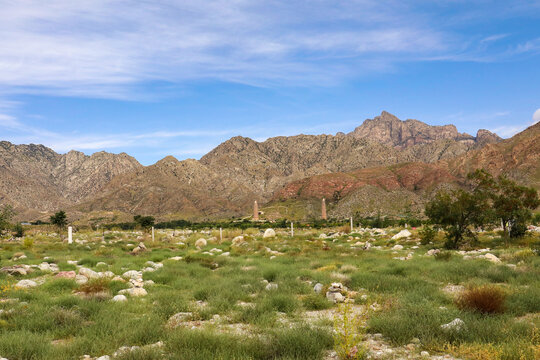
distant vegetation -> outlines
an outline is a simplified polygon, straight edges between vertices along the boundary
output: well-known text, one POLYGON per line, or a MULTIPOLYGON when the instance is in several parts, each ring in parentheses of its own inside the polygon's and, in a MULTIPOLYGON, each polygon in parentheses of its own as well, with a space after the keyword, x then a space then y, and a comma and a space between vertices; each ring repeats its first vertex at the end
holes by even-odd
POLYGON ((425 213, 432 223, 440 226, 446 231, 446 248, 456 249, 467 240, 476 241, 476 234, 475 229, 493 226, 502 226, 504 235, 508 238, 515 238, 523 236, 527 229, 526 224, 533 219, 533 210, 540 206, 540 202, 536 189, 518 185, 513 181, 503 176, 496 178, 484 170, 478 170, 468 175, 470 190, 461 189, 450 191, 440 191, 426 206, 425 213))

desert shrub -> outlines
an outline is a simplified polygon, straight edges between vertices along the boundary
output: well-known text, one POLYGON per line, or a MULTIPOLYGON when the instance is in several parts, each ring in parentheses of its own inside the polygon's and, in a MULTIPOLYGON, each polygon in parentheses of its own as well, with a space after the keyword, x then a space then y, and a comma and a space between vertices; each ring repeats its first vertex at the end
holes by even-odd
POLYGON ((448 261, 451 259, 452 255, 453 254, 449 251, 442 251, 440 252, 435 254, 434 257, 436 260, 443 261, 448 261))
POLYGON ((437 231, 432 227, 428 225, 424 225, 420 231, 419 229, 419 233, 422 245, 426 245, 434 241, 437 231))
POLYGON ((23 247, 27 249, 31 249, 33 246, 34 242, 33 238, 27 237, 23 239, 23 247))
POLYGON ((19 224, 14 225, 13 229, 14 235, 15 237, 22 238, 24 235, 24 230, 23 226, 19 223, 19 224))
POLYGON ((84 284, 80 285, 77 291, 85 294, 90 295, 104 292, 108 292, 109 290, 110 281, 107 279, 100 278, 98 279, 93 279, 84 284))
POLYGON ((319 294, 310 294, 302 299, 303 306, 308 310, 322 310, 330 308, 332 305, 332 303, 326 299, 326 298, 319 294))
POLYGON ((504 309, 506 294, 501 288, 491 285, 482 286, 470 288, 466 290, 457 298, 456 303, 461 309, 471 310, 486 314, 502 313, 504 309))

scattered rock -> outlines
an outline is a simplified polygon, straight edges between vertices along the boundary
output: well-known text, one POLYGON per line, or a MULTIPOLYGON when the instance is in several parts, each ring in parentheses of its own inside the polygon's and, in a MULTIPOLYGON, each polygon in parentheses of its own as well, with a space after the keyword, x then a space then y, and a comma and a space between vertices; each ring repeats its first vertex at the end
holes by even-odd
POLYGON ((15 286, 16 288, 27 289, 35 287, 39 286, 38 285, 35 281, 26 279, 27 280, 20 280, 15 286))
POLYGON ((427 256, 435 256, 435 255, 440 253, 442 251, 439 249, 431 249, 432 250, 428 250, 426 253, 427 256))
POLYGON ((62 271, 55 275, 56 278, 58 278, 75 279, 77 275, 75 271, 62 271))
POLYGON ((79 270, 79 275, 83 275, 84 276, 88 279, 96 279, 100 277, 98 273, 90 269, 83 267, 82 266, 79 270))
POLYGON ((446 331, 458 331, 462 330, 465 326, 465 322, 458 318, 457 318, 455 319, 449 323, 441 325, 441 329, 445 330, 446 331))
POLYGON ((195 247, 197 247, 199 249, 203 247, 207 246, 207 240, 203 238, 198 239, 195 243, 195 247))
POLYGON ((276 235, 275 231, 271 228, 268 228, 264 233, 263 238, 274 238, 276 235))
POLYGON ((184 322, 191 318, 193 313, 189 312, 179 312, 170 317, 166 325, 170 328, 175 328, 179 326, 184 322))
POLYGON ((133 254, 137 254, 143 252, 145 252, 147 249, 143 242, 140 242, 137 247, 136 247, 130 252, 133 254))
POLYGON ((134 270, 129 270, 131 271, 126 271, 126 272, 122 274, 122 277, 129 279, 140 279, 142 278, 142 274, 138 271, 134 270))
POLYGON ((135 288, 125 289, 119 291, 119 294, 127 294, 133 297, 138 297, 145 296, 147 295, 147 291, 144 288, 140 287, 133 287, 135 288))
POLYGON ((12 265, 14 266, 1 267, 0 272, 7 273, 5 274, 16 276, 22 276, 27 275, 28 272, 24 265, 12 265))
POLYGON ((277 290, 278 288, 278 284, 276 283, 268 283, 265 288, 265 289, 269 291, 273 290, 277 290))
POLYGON ((318 283, 314 286, 313 290, 317 293, 320 293, 323 289, 323 284, 319 283, 318 283))
POLYGON ((398 234, 394 235, 391 239, 396 240, 403 238, 410 237, 412 235, 411 232, 405 229, 405 230, 400 231, 398 234))
POLYGON ((501 260, 496 256, 490 253, 485 253, 487 254, 483 255, 484 258, 494 263, 501 263, 501 260))
POLYGON ((326 291, 326 296, 327 300, 328 300, 335 303, 339 303, 344 302, 345 298, 342 293, 347 291, 347 289, 340 283, 332 283, 327 292, 326 291))
POLYGON ((232 245, 235 246, 239 246, 245 243, 244 236, 240 236, 242 235, 238 236, 237 236, 232 239, 232 245))
POLYGON ((76 275, 75 279, 76 283, 80 285, 84 284, 88 282, 88 278, 86 276, 82 275, 76 275))
POLYGON ((403 246, 398 244, 399 245, 395 245, 392 249, 393 250, 403 250, 403 246))
POLYGON ((112 298, 112 301, 117 302, 124 302, 128 300, 126 296, 119 294, 121 295, 117 295, 112 298))

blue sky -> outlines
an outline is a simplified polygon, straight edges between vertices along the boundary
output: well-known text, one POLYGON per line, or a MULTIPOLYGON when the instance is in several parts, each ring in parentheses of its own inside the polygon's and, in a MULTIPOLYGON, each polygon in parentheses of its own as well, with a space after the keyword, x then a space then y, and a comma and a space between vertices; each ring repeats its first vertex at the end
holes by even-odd
POLYGON ((244 135, 261 141, 271 136, 347 132, 385 109, 403 119, 413 118, 432 124, 455 124, 460 131, 475 134, 478 128, 487 128, 507 137, 540 120, 540 1, 400 1, 370 0, 258 1, 236 0, 136 1, 0 0, 0 139, 18 143, 42 143, 62 153, 74 148, 89 154, 96 151, 126 152, 148 165, 170 154, 180 159, 198 158, 231 136, 244 135))

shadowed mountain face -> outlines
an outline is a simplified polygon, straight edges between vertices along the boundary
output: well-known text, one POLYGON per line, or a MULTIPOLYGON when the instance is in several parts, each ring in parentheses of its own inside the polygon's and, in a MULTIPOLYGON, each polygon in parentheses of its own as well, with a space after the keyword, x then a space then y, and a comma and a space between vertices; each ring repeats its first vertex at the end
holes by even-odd
POLYGON ((431 126, 416 120, 402 121, 384 111, 380 116, 366 121, 349 134, 325 135, 304 135, 271 138, 261 143, 245 137, 234 137, 218 146, 199 160, 179 161, 172 157, 167 157, 153 165, 145 167, 126 154, 117 155, 101 152, 88 156, 74 151, 61 155, 41 145, 15 145, 5 142, 0 142, 0 201, 10 203, 30 216, 36 217, 41 211, 48 212, 61 208, 79 212, 106 210, 116 210, 132 214, 174 215, 194 219, 224 217, 247 214, 254 199, 262 202, 327 197, 340 193, 337 203, 344 204, 365 187, 373 187, 388 193, 403 191, 418 193, 442 183, 453 183, 461 174, 455 170, 461 157, 474 153, 487 144, 492 147, 502 139, 486 130, 479 130, 476 137, 459 133, 453 125, 431 126), (407 179, 414 179, 411 187, 407 179))

